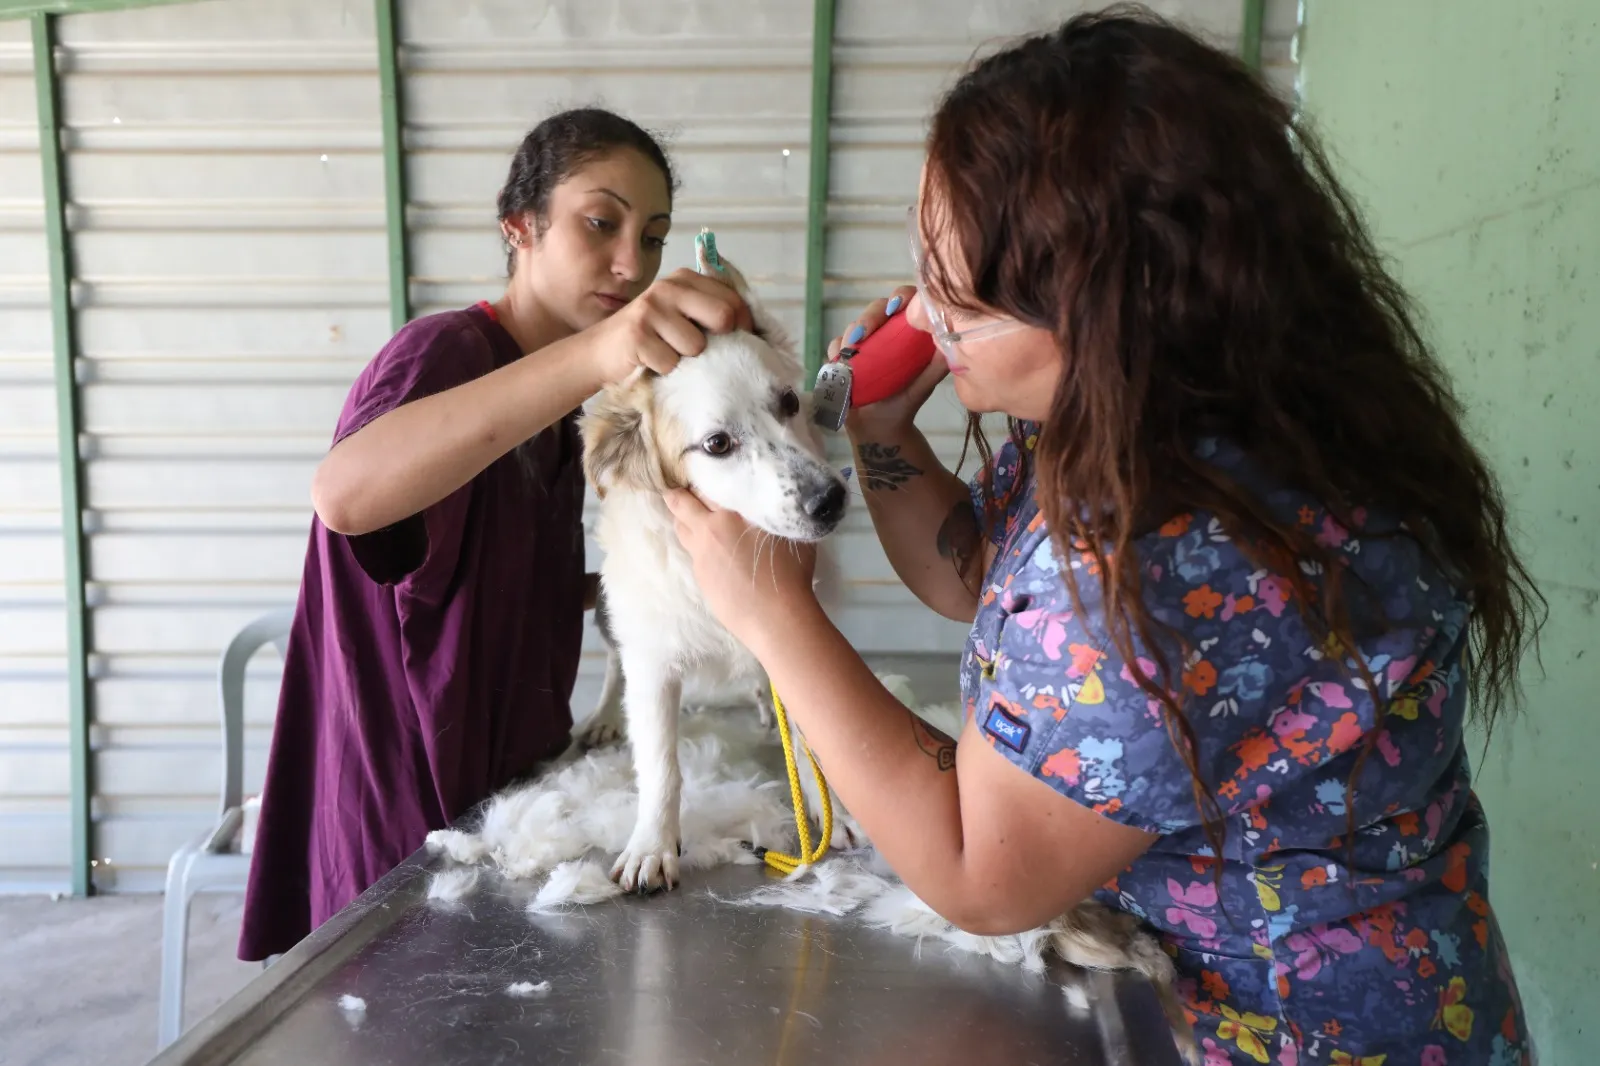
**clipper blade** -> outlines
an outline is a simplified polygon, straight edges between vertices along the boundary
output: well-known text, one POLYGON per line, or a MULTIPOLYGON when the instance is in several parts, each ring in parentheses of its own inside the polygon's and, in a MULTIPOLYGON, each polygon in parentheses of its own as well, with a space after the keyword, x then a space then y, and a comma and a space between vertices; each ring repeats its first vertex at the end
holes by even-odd
POLYGON ((852 397, 853 372, 845 361, 826 362, 818 372, 812 392, 813 423, 836 434, 843 428, 852 397))

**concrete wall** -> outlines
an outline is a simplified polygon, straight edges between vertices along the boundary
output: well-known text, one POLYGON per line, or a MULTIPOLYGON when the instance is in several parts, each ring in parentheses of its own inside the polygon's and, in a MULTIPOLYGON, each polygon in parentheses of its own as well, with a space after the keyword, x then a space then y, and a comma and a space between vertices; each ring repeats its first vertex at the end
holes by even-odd
POLYGON ((1318 122, 1403 278, 1428 311, 1433 336, 1470 412, 1473 431, 1496 465, 1513 504, 1526 556, 1550 605, 1541 670, 1529 661, 1527 714, 1516 726, 1498 731, 1476 774, 1492 826, 1492 896, 1508 938, 1543 1063, 1584 1063, 1600 1036, 1591 1001, 1600 973, 1600 777, 1595 754, 1600 747, 1600 648, 1593 647, 1600 593, 1600 206, 1600 7, 1591 0, 1407 0, 1308 0, 1300 57, 1306 110, 1318 122))

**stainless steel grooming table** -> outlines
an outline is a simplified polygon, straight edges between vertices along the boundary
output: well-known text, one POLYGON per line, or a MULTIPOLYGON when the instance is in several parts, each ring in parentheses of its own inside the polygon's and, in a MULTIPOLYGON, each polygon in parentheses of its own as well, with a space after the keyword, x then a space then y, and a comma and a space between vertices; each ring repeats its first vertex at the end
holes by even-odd
POLYGON ((928 940, 922 942, 866 927, 853 917, 836 918, 718 902, 775 876, 755 865, 688 873, 677 891, 648 898, 628 897, 552 916, 527 915, 533 888, 486 872, 466 899, 452 905, 426 899, 434 857, 419 851, 154 1059, 150 1066, 380 1066, 466 1066, 613 1063, 672 1066, 766 1063, 895 1066, 1038 1064, 1176 1066, 1180 1063, 1152 988, 1134 975, 1086 975, 1062 966, 1045 978, 928 940), (1088 1011, 1070 1011, 1059 982, 1081 982, 1089 999, 1088 1011), (512 983, 550 982, 547 991, 519 997, 507 992, 512 983), (364 1012, 340 1007, 346 995, 365 1000, 364 1012))

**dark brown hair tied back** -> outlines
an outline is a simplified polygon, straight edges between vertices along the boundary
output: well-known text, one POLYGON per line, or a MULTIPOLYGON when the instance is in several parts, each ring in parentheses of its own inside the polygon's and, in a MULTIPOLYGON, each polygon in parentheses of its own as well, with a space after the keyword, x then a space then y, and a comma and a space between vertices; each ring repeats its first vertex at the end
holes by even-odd
MULTIPOLYGON (((526 134, 512 158, 504 184, 497 195, 497 216, 501 221, 524 215, 532 215, 536 233, 543 234, 552 191, 579 169, 607 153, 625 148, 638 152, 660 169, 667 183, 669 196, 676 191, 676 179, 670 162, 656 137, 629 119, 598 106, 564 110, 548 116, 526 134)), ((507 271, 511 274, 515 263, 514 252, 507 248, 507 271)))
MULTIPOLYGON (((1487 728, 1519 701, 1518 666, 1545 604, 1512 544, 1504 501, 1491 469, 1463 432, 1461 410, 1416 323, 1418 315, 1382 260, 1349 194, 1341 187, 1313 131, 1243 63, 1140 7, 1119 5, 1022 40, 974 65, 943 98, 929 130, 928 183, 940 209, 924 212, 923 227, 948 234, 956 269, 928 245, 930 288, 947 307, 1010 315, 1051 331, 1063 356, 1064 372, 1032 456, 1043 514, 1061 553, 1088 552, 1103 576, 1106 629, 1120 655, 1162 709, 1166 727, 1191 770, 1202 821, 1219 857, 1225 837, 1212 783, 1204 780, 1174 672, 1183 650, 1143 603, 1132 542, 1167 518, 1196 508, 1215 513, 1241 545, 1292 580, 1313 635, 1354 650, 1349 590, 1332 556, 1304 531, 1274 520, 1261 503, 1195 455, 1198 437, 1216 433, 1234 440, 1273 476, 1316 495, 1348 529, 1357 506, 1395 514, 1472 601, 1468 670, 1472 709, 1487 728), (1154 653, 1158 677, 1142 677, 1134 638, 1154 653), (1296 559, 1323 564, 1314 591, 1296 559)), ((969 434, 986 464, 991 453, 974 418, 969 434)), ((1063 569, 1074 603, 1080 603, 1074 570, 1063 569)), ((1362 663, 1369 693, 1381 693, 1362 663)))

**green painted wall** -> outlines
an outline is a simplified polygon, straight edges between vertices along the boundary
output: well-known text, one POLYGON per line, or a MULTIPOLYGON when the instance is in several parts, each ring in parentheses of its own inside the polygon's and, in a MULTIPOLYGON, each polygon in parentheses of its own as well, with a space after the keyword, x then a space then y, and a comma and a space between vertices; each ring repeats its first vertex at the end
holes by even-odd
POLYGON ((1514 503, 1522 542, 1550 609, 1541 670, 1529 663, 1527 713, 1517 726, 1499 732, 1477 772, 1492 831, 1491 894, 1510 945, 1543 1063, 1590 1062, 1600 1039, 1594 995, 1600 988, 1600 584, 1600 2, 1580 0, 1307 0, 1301 52, 1305 109, 1322 132, 1403 278, 1428 313, 1431 333, 1514 503))

